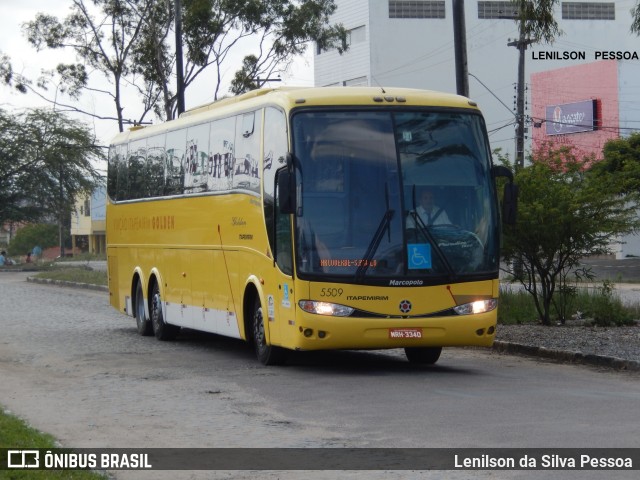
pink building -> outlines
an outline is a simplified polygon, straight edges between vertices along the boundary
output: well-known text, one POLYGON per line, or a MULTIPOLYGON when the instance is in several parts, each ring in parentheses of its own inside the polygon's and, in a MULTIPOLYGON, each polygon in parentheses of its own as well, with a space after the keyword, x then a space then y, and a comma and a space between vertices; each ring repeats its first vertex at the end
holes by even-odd
MULTIPOLYGON (((603 158, 602 149, 608 140, 626 136, 640 130, 640 61, 605 60, 531 74, 531 115, 533 119, 532 146, 533 151, 547 143, 572 145, 576 155, 593 155, 597 161, 603 158)), ((611 246, 617 259, 640 256, 640 235, 629 234, 613 242, 611 246)))
POLYGON ((621 128, 621 80, 624 75, 623 64, 613 60, 606 60, 535 73, 531 75, 531 115, 533 119, 532 138, 532 147, 534 151, 548 142, 573 146, 575 155, 594 155, 596 159, 602 159, 602 150, 607 140, 625 136, 621 128))

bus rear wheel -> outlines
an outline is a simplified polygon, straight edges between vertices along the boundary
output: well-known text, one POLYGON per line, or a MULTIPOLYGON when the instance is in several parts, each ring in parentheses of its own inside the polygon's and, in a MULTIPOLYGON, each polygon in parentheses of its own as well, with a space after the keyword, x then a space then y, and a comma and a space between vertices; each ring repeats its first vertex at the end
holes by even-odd
POLYGON ((260 300, 257 296, 254 304, 252 328, 253 341, 257 358, 264 365, 282 365, 286 360, 286 351, 279 347, 268 345, 266 339, 263 311, 260 300))
POLYGON ((404 349, 407 358, 411 363, 422 364, 435 364, 438 360, 440 356, 442 351, 442 347, 408 347, 404 349))
POLYGON ((135 301, 135 314, 137 329, 138 333, 143 336, 149 336, 153 334, 153 329, 151 321, 146 317, 145 311, 144 294, 143 296, 142 282, 139 280, 137 280, 136 288, 135 301))
POLYGON ((159 340, 166 341, 175 339, 180 330, 180 327, 168 324, 164 320, 162 301, 158 284, 155 282, 153 290, 150 308, 151 320, 155 337, 159 340))

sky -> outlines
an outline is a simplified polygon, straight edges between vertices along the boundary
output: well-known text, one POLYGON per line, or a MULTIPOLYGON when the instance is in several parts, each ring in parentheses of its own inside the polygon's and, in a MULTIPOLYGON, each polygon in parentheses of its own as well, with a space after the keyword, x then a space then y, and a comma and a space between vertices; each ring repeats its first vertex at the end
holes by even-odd
MULTIPOLYGON (((0 16, 3 20, 0 30, 0 51, 10 57, 14 71, 32 79, 38 78, 42 69, 52 69, 60 62, 72 62, 76 60, 72 53, 61 50, 46 50, 38 53, 27 41, 22 30, 23 23, 33 20, 38 11, 56 16, 61 20, 68 16, 71 0, 0 0, 0 16)), ((305 56, 296 60, 279 83, 273 83, 272 86, 288 85, 313 86, 313 60, 312 49, 308 48, 305 56)), ((5 86, 0 86, 0 108, 10 111, 37 107, 51 107, 50 103, 41 100, 33 93, 22 94, 5 86)), ((212 76, 203 76, 186 92, 185 107, 190 108, 213 101, 212 76)), ((107 144, 110 138, 118 132, 116 121, 96 120, 86 116, 77 117, 87 123, 95 132, 98 138, 103 144, 107 144)), ((104 96, 85 94, 82 99, 82 107, 92 112, 113 115, 114 109, 112 101, 104 96)), ((219 95, 223 95, 228 91, 228 86, 222 86, 219 95)), ((225 73, 230 77, 236 68, 229 68, 225 73)), ((129 98, 133 105, 138 100, 132 95, 129 98)), ((124 116, 127 117, 126 102, 124 116)))

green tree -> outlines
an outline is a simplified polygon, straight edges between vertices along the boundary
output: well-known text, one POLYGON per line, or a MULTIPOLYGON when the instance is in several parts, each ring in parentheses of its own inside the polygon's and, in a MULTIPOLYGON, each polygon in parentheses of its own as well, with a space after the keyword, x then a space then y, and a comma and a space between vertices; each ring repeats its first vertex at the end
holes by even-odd
POLYGON ((73 209, 75 198, 80 194, 90 192, 100 179, 94 164, 103 157, 100 147, 96 145, 92 134, 84 125, 58 112, 50 110, 37 109, 18 114, 8 114, 0 109, 0 222, 11 221, 33 221, 50 218, 58 222, 62 249, 64 244, 64 226, 73 209))
POLYGON ((632 9, 630 13, 631 13, 632 19, 631 32, 637 34, 635 35, 640 35, 640 2, 637 2, 635 6, 632 9))
POLYGON ((13 256, 25 255, 27 252, 31 252, 34 247, 38 246, 44 249, 57 245, 59 240, 58 237, 59 234, 57 225, 47 224, 32 224, 22 228, 17 232, 8 249, 10 255, 13 256))
POLYGON ((7 222, 19 222, 34 219, 39 214, 30 201, 30 185, 28 179, 28 171, 30 167, 24 155, 24 149, 18 140, 25 139, 26 132, 23 124, 16 120, 14 116, 0 109, 0 224, 7 222))
MULTIPOLYGON (((38 49, 71 49, 79 59, 76 64, 61 64, 41 78, 36 86, 26 84, 30 90, 57 105, 104 119, 116 119, 121 132, 126 124, 122 94, 125 86, 135 89, 142 100, 141 113, 134 122, 141 123, 150 111, 167 120, 175 116, 177 97, 174 90, 175 66, 174 0, 90 0, 71 0, 71 13, 63 20, 39 12, 34 20, 25 24, 24 29, 30 43, 38 49), (115 116, 101 116, 81 110, 77 103, 62 104, 57 93, 65 93, 75 101, 86 91, 109 96, 115 105, 115 116), (105 90, 89 74, 90 69, 101 73, 113 87, 105 90), (54 86, 56 91, 53 98, 46 96, 40 91, 54 86)), ((185 47, 184 88, 188 89, 199 75, 211 67, 216 71, 211 93, 216 100, 224 80, 223 73, 231 68, 237 52, 244 51, 250 41, 257 45, 252 53, 234 67, 240 69, 233 82, 232 90, 236 93, 258 86, 257 77, 269 77, 284 70, 293 57, 304 52, 310 41, 315 41, 320 48, 336 47, 340 52, 346 49, 346 30, 340 25, 329 26, 329 17, 336 10, 335 0, 182 0, 182 43, 185 47)))
POLYGON ((551 43, 561 32, 553 15, 553 9, 559 0, 510 0, 516 10, 515 17, 516 21, 519 25, 519 30, 524 37, 529 39, 529 43, 538 43, 540 42, 551 43))
POLYGON ((0 52, 0 82, 11 87, 13 87, 21 93, 26 93, 27 89, 25 80, 23 76, 15 73, 12 66, 10 57, 1 51, 0 52))
MULTIPOLYGON (((154 87, 139 87, 132 76, 131 51, 140 38, 142 27, 150 13, 154 0, 90 0, 95 8, 90 8, 85 0, 71 0, 71 12, 62 22, 55 16, 38 13, 33 21, 23 25, 28 40, 37 50, 50 49, 69 49, 76 53, 79 62, 72 64, 59 64, 53 72, 49 72, 38 81, 39 88, 46 90, 53 83, 53 78, 57 76, 56 94, 54 98, 45 97, 31 86, 31 90, 53 103, 61 105, 57 95, 58 91, 67 94, 76 101, 85 90, 110 97, 115 107, 115 116, 99 117, 105 119, 117 120, 121 132, 125 123, 122 97, 123 83, 129 82, 147 95, 143 97, 144 109, 136 122, 141 122, 152 107, 154 87), (113 90, 105 90, 90 77, 87 67, 91 70, 99 72, 113 85, 113 90), (91 13, 98 9, 98 16, 91 13)), ((63 107, 94 116, 98 115, 80 109, 77 104, 65 104, 63 107)))
MULTIPOLYGON (((340 53, 346 50, 347 33, 342 25, 329 26, 329 17, 337 8, 333 0, 182 0, 183 43, 185 47, 184 86, 186 91, 201 73, 212 66, 216 75, 212 91, 214 99, 218 99, 223 81, 223 72, 228 69, 234 53, 246 48, 248 38, 255 44, 254 51, 243 58, 231 82, 231 92, 237 94, 263 86, 265 79, 283 72, 294 56, 304 53, 310 41, 315 41, 320 49, 337 48, 340 53)), ((167 43, 174 36, 167 33, 172 27, 170 11, 158 8, 149 19, 144 29, 143 41, 139 42, 135 51, 137 69, 148 81, 159 85, 163 93, 165 118, 174 118, 177 97, 169 92, 175 66, 173 51, 167 43)), ((161 2, 162 7, 173 8, 173 2, 161 2)))
POLYGON ((603 187, 598 177, 585 169, 592 159, 577 159, 568 148, 555 149, 547 145, 533 156, 531 165, 516 171, 515 180, 520 190, 517 222, 515 226, 505 228, 503 254, 506 260, 522 267, 510 272, 532 296, 541 322, 545 325, 550 325, 552 301, 569 274, 578 270, 581 258, 590 255, 609 253, 609 243, 614 236, 631 232, 640 227, 634 207, 615 191, 603 187))
POLYGON ((260 17, 255 16, 255 6, 250 8, 249 12, 253 18, 259 19, 257 23, 262 29, 259 48, 256 53, 245 56, 241 67, 235 74, 231 87, 232 93, 239 94, 262 86, 265 79, 283 71, 282 66, 287 64, 293 56, 303 54, 310 41, 314 41, 319 49, 336 48, 339 53, 343 53, 347 48, 347 32, 342 25, 329 26, 329 18, 336 8, 333 0, 320 0, 301 2, 278 0, 262 1, 260 17))
POLYGON ((591 169, 594 174, 597 175, 602 183, 607 185, 606 188, 613 189, 630 198, 640 196, 640 133, 633 133, 629 137, 613 139, 606 142, 603 151, 603 160, 595 163, 591 169))

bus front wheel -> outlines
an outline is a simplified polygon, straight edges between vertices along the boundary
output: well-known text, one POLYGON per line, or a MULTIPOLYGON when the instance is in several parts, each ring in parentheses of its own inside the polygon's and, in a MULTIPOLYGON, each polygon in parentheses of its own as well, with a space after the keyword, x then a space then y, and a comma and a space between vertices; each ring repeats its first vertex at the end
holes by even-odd
POLYGON ((143 336, 149 336, 153 334, 153 329, 151 321, 146 317, 144 299, 142 285, 141 281, 137 280, 136 286, 135 303, 135 316, 137 328, 138 333, 143 336))
POLYGON ((180 327, 168 324, 164 320, 162 301, 158 284, 154 283, 150 308, 151 320, 153 331, 157 339, 162 341, 173 340, 177 335, 179 333, 180 327))
POLYGON ((442 351, 442 347, 406 347, 405 352, 406 356, 409 362, 419 364, 435 364, 438 360, 440 356, 442 351))
POLYGON ((286 358, 286 354, 285 350, 279 347, 268 345, 266 339, 264 319, 262 306, 259 298, 257 296, 254 305, 252 328, 253 334, 253 341, 257 358, 263 365, 279 365, 285 362, 286 358))

